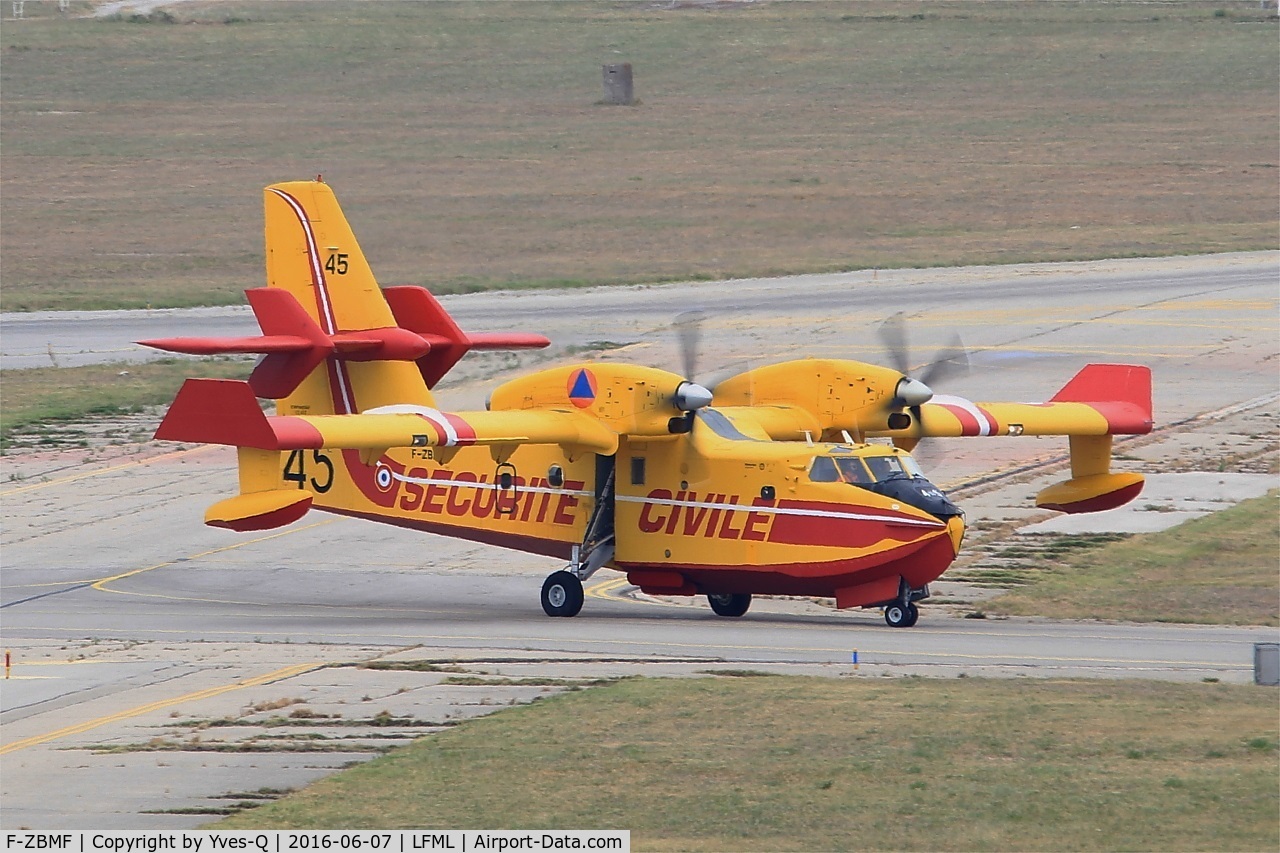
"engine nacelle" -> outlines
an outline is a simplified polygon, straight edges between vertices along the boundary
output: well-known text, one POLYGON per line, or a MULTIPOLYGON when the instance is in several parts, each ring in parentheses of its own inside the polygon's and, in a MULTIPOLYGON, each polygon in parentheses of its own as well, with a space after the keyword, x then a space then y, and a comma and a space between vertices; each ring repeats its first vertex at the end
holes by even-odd
POLYGON ((660 369, 631 365, 599 362, 554 368, 519 378, 503 384, 494 390, 489 401, 489 408, 494 411, 532 409, 579 410, 594 417, 617 433, 636 436, 661 437, 670 435, 672 418, 682 415, 681 402, 688 406, 689 400, 682 400, 680 391, 693 386, 680 376, 660 369))

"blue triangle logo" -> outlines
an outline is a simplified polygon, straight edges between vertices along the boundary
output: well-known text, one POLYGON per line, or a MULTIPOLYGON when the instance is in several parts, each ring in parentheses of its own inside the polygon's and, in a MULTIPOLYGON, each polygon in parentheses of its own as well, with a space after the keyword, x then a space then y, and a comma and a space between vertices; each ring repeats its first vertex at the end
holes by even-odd
POLYGON ((569 394, 571 399, 580 399, 593 400, 595 397, 595 392, 586 371, 581 369, 577 374, 575 378, 569 394))

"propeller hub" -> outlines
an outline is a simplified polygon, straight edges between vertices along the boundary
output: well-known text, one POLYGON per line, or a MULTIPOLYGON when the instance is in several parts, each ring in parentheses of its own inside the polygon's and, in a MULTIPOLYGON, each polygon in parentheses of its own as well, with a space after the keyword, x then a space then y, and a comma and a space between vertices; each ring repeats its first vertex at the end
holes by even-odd
POLYGON ((921 381, 907 377, 904 377, 898 384, 895 392, 897 399, 902 401, 903 405, 913 407, 922 405, 930 401, 934 395, 931 388, 921 381))
POLYGON ((677 388, 673 398, 673 404, 679 411, 688 412, 697 410, 707 406, 712 402, 712 392, 699 384, 684 380, 677 388))

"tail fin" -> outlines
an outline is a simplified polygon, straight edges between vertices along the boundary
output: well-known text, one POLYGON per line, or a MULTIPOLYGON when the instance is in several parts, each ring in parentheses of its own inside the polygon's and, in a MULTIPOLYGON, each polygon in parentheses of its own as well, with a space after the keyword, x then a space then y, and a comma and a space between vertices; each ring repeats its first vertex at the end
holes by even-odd
POLYGON ((249 380, 255 395, 277 399, 279 413, 302 415, 349 414, 392 405, 434 406, 429 389, 470 349, 519 349, 549 346, 550 340, 537 334, 465 334, 426 289, 415 287, 380 289, 331 188, 317 181, 274 184, 265 189, 267 287, 245 291, 264 334, 242 338, 174 338, 139 342, 157 348, 193 354, 258 353, 266 355, 249 380))
MULTIPOLYGON (((267 287, 288 290, 330 341, 343 333, 393 329, 398 325, 331 188, 318 180, 274 184, 264 189, 267 287)), ((328 358, 279 403, 281 414, 346 414, 380 406, 398 404, 433 405, 432 397, 414 366, 400 361, 368 360, 355 363, 345 358, 328 358)))

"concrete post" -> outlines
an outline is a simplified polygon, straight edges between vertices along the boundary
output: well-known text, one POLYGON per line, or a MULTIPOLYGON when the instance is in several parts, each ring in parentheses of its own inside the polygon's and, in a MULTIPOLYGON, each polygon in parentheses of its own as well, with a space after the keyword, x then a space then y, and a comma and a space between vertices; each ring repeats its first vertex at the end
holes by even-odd
POLYGON ((629 62, 619 64, 606 64, 602 66, 603 74, 604 99, 606 103, 621 105, 632 105, 634 101, 632 67, 629 62))
POLYGON ((1270 686, 1280 685, 1280 643, 1254 643, 1254 676, 1255 684, 1270 686))

